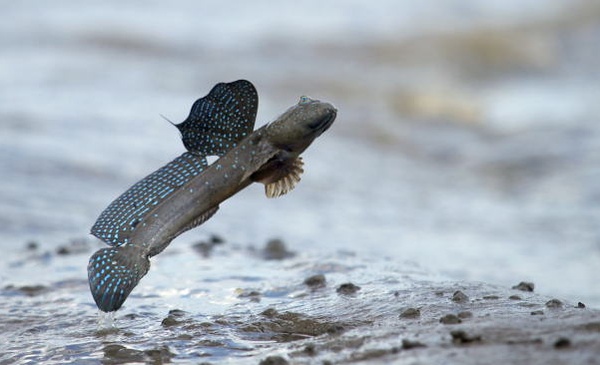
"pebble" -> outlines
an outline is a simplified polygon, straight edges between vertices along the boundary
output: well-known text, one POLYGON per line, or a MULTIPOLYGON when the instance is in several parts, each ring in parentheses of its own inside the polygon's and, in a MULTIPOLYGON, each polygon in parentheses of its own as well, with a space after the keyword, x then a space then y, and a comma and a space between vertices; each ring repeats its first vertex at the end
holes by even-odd
POLYGON ((455 292, 454 293, 452 297, 452 301, 459 303, 464 303, 469 301, 469 297, 461 291, 459 290, 455 292))
POLYGON ((453 324, 457 324, 462 323, 462 320, 457 316, 453 314, 448 314, 441 318, 440 319, 440 323, 448 325, 453 324))
POLYGON ((474 336, 469 336, 465 331, 461 330, 455 330, 450 333, 452 337, 452 342, 456 344, 464 344, 468 343, 479 342, 481 341, 481 337, 480 335, 474 336))
POLYGON ((280 239, 272 239, 267 242, 265 247, 263 251, 263 255, 264 259, 269 260, 281 260, 295 256, 293 252, 287 250, 285 243, 280 239))
POLYGON ((412 319, 420 317, 421 314, 419 309, 415 308, 407 308, 401 313, 399 317, 401 318, 412 319))
POLYGON ((304 280, 304 284, 312 288, 318 288, 325 287, 326 285, 326 280, 325 276, 321 274, 317 274, 309 277, 304 280))
POLYGON ((533 292, 535 286, 533 282, 520 282, 519 284, 512 287, 512 289, 514 289, 529 292, 533 292))
POLYGON ((423 347, 426 347, 426 345, 418 341, 414 341, 406 339, 403 339, 402 342, 402 349, 406 350, 423 347))
POLYGON ((287 360, 280 356, 269 356, 259 362, 259 365, 286 365, 290 363, 287 360))
POLYGON ((563 304, 560 300, 556 299, 552 299, 545 303, 546 307, 556 309, 556 308, 560 308, 564 305, 563 304))
POLYGON ((566 348, 571 346, 571 340, 565 337, 561 337, 554 343, 554 347, 557 349, 561 349, 566 348))
POLYGON ((360 287, 352 283, 344 283, 346 284, 341 284, 336 290, 338 294, 342 294, 346 295, 355 294, 358 290, 362 289, 360 287))

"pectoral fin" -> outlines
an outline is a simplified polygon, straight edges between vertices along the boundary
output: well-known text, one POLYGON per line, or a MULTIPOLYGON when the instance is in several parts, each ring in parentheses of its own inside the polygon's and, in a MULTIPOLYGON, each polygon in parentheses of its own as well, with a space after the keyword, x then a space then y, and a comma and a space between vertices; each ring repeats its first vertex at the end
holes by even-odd
POLYGON ((294 189, 297 183, 301 180, 301 176, 304 171, 302 157, 290 159, 281 159, 275 158, 270 161, 252 176, 252 181, 260 182, 265 185, 265 193, 268 198, 275 198, 283 195, 294 189))

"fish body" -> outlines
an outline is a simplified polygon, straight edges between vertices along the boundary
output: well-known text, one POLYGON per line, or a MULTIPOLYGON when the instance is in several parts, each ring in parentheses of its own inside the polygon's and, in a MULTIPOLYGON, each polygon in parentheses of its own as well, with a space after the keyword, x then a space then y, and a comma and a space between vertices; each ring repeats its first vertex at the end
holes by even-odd
POLYGON ((338 112, 331 104, 304 97, 274 121, 252 132, 258 99, 253 85, 244 79, 228 84, 217 84, 209 94, 195 103, 189 117, 178 125, 184 144, 188 151, 134 185, 112 203, 100 216, 92 229, 92 233, 112 246, 98 251, 92 256, 88 265, 88 276, 93 297, 100 310, 107 312, 118 310, 150 266, 149 258, 162 252, 178 235, 203 223, 215 214, 221 203, 254 182, 264 183, 267 197, 277 197, 293 189, 303 171, 300 154, 320 135, 331 126, 338 112), (206 162, 207 155, 222 156, 209 166, 206 162))

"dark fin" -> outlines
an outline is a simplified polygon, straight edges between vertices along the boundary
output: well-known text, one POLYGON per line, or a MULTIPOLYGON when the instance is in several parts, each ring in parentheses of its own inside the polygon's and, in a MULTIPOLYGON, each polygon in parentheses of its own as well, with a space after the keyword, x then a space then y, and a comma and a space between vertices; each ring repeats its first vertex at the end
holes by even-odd
POLYGON ((258 97, 255 87, 248 81, 242 80, 229 83, 219 83, 211 89, 208 95, 194 102, 187 120, 175 126, 180 130, 184 145, 189 151, 199 153, 206 156, 213 155, 222 156, 253 131, 258 105, 258 97))
POLYGON ((88 278, 92 295, 99 309, 105 312, 110 312, 118 310, 122 305, 130 293, 142 278, 148 271, 150 263, 142 247, 127 245, 125 246, 105 248, 98 251, 92 255, 88 264, 88 278))
POLYGON ((284 158, 280 160, 277 156, 270 160, 254 174, 251 176, 251 180, 265 184, 265 193, 268 198, 273 198, 281 196, 294 189, 297 183, 301 180, 301 176, 304 171, 303 166, 303 161, 301 157, 289 159, 284 158))
POLYGON ((211 218, 218 210, 219 206, 211 208, 196 218, 189 224, 180 230, 175 234, 173 236, 169 241, 157 246, 152 248, 149 253, 149 257, 153 257, 163 251, 174 238, 187 231, 199 226, 211 218))
POLYGON ((141 226, 144 219, 163 201, 172 193, 203 171, 207 165, 206 158, 192 153, 186 152, 160 169, 149 175, 134 185, 109 205, 101 214, 91 229, 92 234, 110 245, 123 245, 129 243, 129 237, 137 227, 141 226))

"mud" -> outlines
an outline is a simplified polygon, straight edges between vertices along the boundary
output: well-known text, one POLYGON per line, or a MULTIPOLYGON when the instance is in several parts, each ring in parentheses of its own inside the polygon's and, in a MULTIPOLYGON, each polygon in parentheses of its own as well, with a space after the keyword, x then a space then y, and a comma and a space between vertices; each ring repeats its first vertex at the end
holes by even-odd
MULTIPOLYGON (((261 269, 260 280, 241 277, 238 282, 252 285, 230 289, 234 300, 218 306, 220 313, 206 314, 204 307, 212 300, 223 302, 225 296, 188 296, 185 291, 175 296, 164 292, 141 288, 114 318, 107 316, 100 325, 84 280, 64 280, 49 284, 7 285, 0 292, 0 298, 12 298, 20 307, 2 305, 11 313, 12 320, 0 320, 12 337, 4 346, 0 363, 24 362, 28 359, 89 359, 91 363, 115 364, 137 362, 149 363, 190 362, 216 364, 226 358, 229 363, 300 364, 335 364, 346 363, 383 364, 406 361, 418 361, 433 364, 452 362, 468 364, 490 363, 532 364, 594 362, 600 349, 600 311, 586 308, 579 302, 547 297, 531 292, 479 283, 440 281, 411 265, 369 259, 346 253, 324 257, 291 257, 284 260, 264 260, 263 256, 252 256, 245 269, 249 271, 261 261, 274 264, 261 269), (35 349, 24 350, 17 345, 26 336, 44 336, 62 327, 64 332, 77 327, 73 333, 57 335, 69 350, 52 349, 36 354, 35 349), (58 305, 65 307, 84 306, 69 325, 60 317, 45 319, 26 310, 36 306, 43 312, 58 305), (327 274, 306 274, 318 270, 327 274)), ((252 246, 222 245, 210 259, 194 256, 198 246, 193 242, 168 256, 176 267, 191 257, 211 265, 212 276, 218 277, 223 260, 234 261, 253 252, 252 246)), ((84 259, 89 253, 74 251, 71 255, 51 254, 50 262, 62 265, 67 258, 84 259)), ((214 290, 227 280, 211 282, 198 283, 214 290)), ((35 256, 27 256, 22 265, 39 262, 35 256)))

